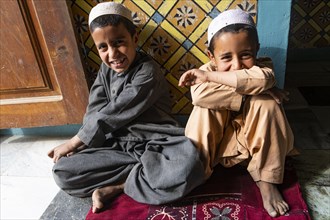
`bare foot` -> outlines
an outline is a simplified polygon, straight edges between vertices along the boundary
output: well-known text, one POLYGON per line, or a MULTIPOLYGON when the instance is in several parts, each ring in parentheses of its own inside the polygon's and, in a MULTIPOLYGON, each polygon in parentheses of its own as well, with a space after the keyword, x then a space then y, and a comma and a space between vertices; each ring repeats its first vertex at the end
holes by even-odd
POLYGON ((108 186, 101 188, 95 190, 92 195, 92 200, 93 204, 92 208, 92 212, 95 213, 99 212, 104 206, 104 203, 113 198, 119 194, 123 192, 124 186, 124 184, 120 184, 122 185, 108 186))
POLYGON ((276 185, 274 184, 262 181, 257 181, 259 182, 256 182, 260 190, 263 202, 263 205, 265 209, 271 217, 277 217, 278 215, 282 215, 286 214, 289 210, 289 207, 282 197, 276 185))

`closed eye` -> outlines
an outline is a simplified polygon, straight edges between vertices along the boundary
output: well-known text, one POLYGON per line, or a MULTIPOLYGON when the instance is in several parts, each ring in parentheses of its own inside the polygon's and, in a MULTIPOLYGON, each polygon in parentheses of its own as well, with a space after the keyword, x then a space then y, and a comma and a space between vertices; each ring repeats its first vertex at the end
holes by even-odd
POLYGON ((225 56, 221 56, 220 59, 222 61, 229 61, 233 58, 232 57, 231 55, 223 55, 225 56))
POLYGON ((246 51, 240 54, 240 55, 242 59, 248 59, 253 58, 253 53, 250 51, 246 51))

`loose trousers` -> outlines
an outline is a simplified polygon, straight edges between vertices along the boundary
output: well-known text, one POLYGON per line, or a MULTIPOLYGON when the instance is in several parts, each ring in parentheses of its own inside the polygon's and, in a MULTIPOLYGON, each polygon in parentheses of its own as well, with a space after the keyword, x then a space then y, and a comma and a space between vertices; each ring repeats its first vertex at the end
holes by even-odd
POLYGON ((101 187, 121 184, 125 182, 124 187, 124 192, 138 202, 157 205, 174 201, 184 196, 197 186, 203 183, 206 179, 203 165, 201 161, 199 152, 189 139, 183 136, 176 136, 156 140, 142 141, 130 141, 118 140, 113 138, 106 142, 105 146, 98 148, 87 148, 69 157, 63 157, 54 165, 53 170, 54 178, 59 187, 71 195, 79 197, 91 196, 94 190, 101 187))
POLYGON ((201 151, 206 175, 210 176, 215 166, 219 163, 226 167, 230 167, 242 162, 247 162, 247 169, 255 181, 264 181, 276 184, 280 184, 283 180, 285 159, 287 155, 293 155, 298 153, 293 146, 294 137, 282 106, 278 104, 268 95, 257 95, 255 96, 248 96, 242 107, 241 111, 237 112, 226 110, 213 110, 195 106, 191 114, 186 127, 186 136, 190 138, 201 151))

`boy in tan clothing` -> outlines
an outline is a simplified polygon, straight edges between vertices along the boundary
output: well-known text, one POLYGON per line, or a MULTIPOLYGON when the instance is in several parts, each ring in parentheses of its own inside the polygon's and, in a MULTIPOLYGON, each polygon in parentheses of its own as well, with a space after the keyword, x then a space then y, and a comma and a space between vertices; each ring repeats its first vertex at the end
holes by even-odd
POLYGON ((220 163, 227 168, 243 162, 247 165, 247 169, 259 188, 262 196, 264 207, 271 217, 285 214, 290 209, 275 185, 282 183, 283 179, 285 159, 287 155, 296 153, 293 144, 293 135, 280 102, 287 99, 287 93, 275 87, 275 79, 270 58, 256 59, 259 46, 257 31, 252 17, 247 13, 239 9, 225 11, 218 15, 211 23, 208 29, 208 55, 211 61, 198 69, 189 70, 182 75, 179 82, 179 86, 191 86, 192 99, 194 107, 187 124, 185 133, 203 153, 205 170, 206 174, 210 176, 215 166, 220 163))

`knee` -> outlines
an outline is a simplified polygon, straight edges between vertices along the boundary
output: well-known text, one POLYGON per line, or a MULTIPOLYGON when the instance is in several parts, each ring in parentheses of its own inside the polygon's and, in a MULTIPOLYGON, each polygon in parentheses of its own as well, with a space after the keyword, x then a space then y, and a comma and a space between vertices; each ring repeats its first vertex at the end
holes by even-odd
POLYGON ((253 109, 258 112, 267 113, 274 113, 278 108, 279 110, 280 106, 271 96, 267 95, 254 95, 256 96, 251 96, 249 100, 247 100, 249 109, 253 109))
POLYGON ((75 174, 74 170, 70 170, 70 167, 66 166, 60 159, 56 164, 54 164, 52 171, 54 180, 55 182, 59 187, 60 188, 65 191, 76 188, 78 183, 74 180, 77 178, 76 172, 75 174))
POLYGON ((58 186, 62 189, 64 189, 70 186, 69 180, 72 178, 69 176, 70 172, 68 172, 65 170, 63 170, 63 166, 62 168, 61 164, 59 160, 56 164, 54 164, 52 171, 54 180, 58 186))

